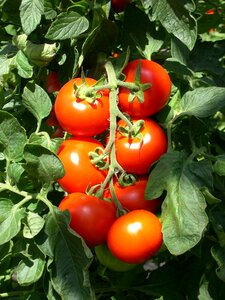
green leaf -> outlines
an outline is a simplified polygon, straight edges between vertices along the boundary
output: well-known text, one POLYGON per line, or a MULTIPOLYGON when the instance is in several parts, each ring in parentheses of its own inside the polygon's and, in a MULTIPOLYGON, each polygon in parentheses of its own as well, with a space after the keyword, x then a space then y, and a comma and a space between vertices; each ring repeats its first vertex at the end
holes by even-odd
POLYGON ((44 118, 48 116, 51 110, 52 106, 51 100, 48 95, 43 88, 36 84, 29 83, 25 86, 24 91, 22 96, 23 98, 22 103, 35 117, 38 121, 39 122, 41 122, 44 118))
POLYGON ((225 282, 225 247, 216 246, 212 248, 211 252, 213 257, 217 263, 218 264, 218 268, 216 269, 216 273, 219 278, 224 282, 225 282))
POLYGON ((0 222, 3 222, 8 216, 13 207, 13 202, 11 200, 4 198, 0 198, 0 222))
POLYGON ((21 164, 16 163, 12 163, 8 166, 7 170, 8 178, 9 176, 11 185, 16 185, 19 181, 24 171, 24 169, 21 164))
POLYGON ((11 66, 13 63, 13 58, 8 58, 5 56, 0 56, 0 76, 7 74, 9 74, 11 66))
POLYGON ((225 106, 225 88, 221 87, 199 87, 192 91, 187 91, 189 92, 185 93, 180 102, 180 113, 184 114, 193 115, 193 116, 201 118, 208 117, 214 114, 219 110, 225 106))
POLYGON ((42 275, 45 268, 45 258, 44 256, 38 249, 35 245, 29 244, 27 248, 27 253, 19 263, 15 270, 16 278, 19 284, 23 286, 26 286, 36 282, 40 279, 42 275))
POLYGON ((177 38, 191 50, 194 46, 197 38, 197 23, 191 14, 191 10, 193 9, 193 1, 187 0, 185 6, 183 1, 161 0, 152 0, 152 5, 153 15, 155 19, 158 19, 168 32, 173 34, 177 38))
POLYGON ((34 133, 31 134, 29 138, 29 143, 31 144, 40 145, 46 148, 55 153, 56 153, 63 140, 63 138, 57 138, 51 139, 47 132, 39 132, 38 134, 34 133))
POLYGON ((193 247, 199 242, 208 223, 208 219, 205 211, 206 203, 203 195, 199 188, 208 185, 208 181, 204 181, 210 172, 210 166, 207 168, 205 164, 189 161, 183 153, 175 152, 169 152, 161 157, 160 161, 150 175, 145 195, 146 199, 151 199, 160 197, 165 190, 167 193, 162 205, 162 213, 163 237, 165 244, 170 252, 175 255, 181 254, 187 251, 193 247))
POLYGON ((27 214, 25 224, 23 228, 23 236, 26 238, 31 239, 39 233, 42 229, 44 227, 45 221, 41 216, 36 213, 30 212, 30 210, 27 214))
POLYGON ((56 17, 57 15, 56 9, 55 11, 52 3, 52 0, 44 0, 44 14, 46 19, 48 20, 48 19, 50 20, 56 17))
POLYGON ((12 115, 5 111, 0 111, 0 145, 1 143, 4 149, 3 152, 6 157, 10 160, 15 161, 20 161, 23 157, 23 155, 24 147, 27 141, 25 129, 21 126, 16 118, 12 115))
POLYGON ((31 78, 33 74, 33 68, 30 64, 27 58, 21 50, 19 50, 16 55, 14 59, 14 61, 18 70, 18 73, 21 77, 26 78, 31 78))
POLYGON ((87 30, 89 26, 89 22, 88 19, 73 11, 71 11, 67 13, 62 13, 58 15, 57 19, 53 22, 48 31, 46 35, 46 38, 54 40, 63 40, 71 38, 76 38, 87 30))
POLYGON ((44 7, 43 0, 23 0, 21 1, 20 10, 20 16, 22 25, 24 32, 28 35, 38 26, 41 20, 41 17, 44 12, 44 7))
POLYGON ((0 240, 0 245, 1 245, 9 241, 18 234, 21 228, 21 220, 23 219, 24 215, 24 209, 22 208, 17 208, 17 206, 13 206, 9 212, 7 218, 5 218, 3 222, 0 223, 0 233, 1 231, 0 240))
POLYGON ((220 157, 222 158, 217 158, 216 162, 215 163, 213 169, 214 167, 214 172, 218 174, 220 176, 225 176, 225 157, 220 157))
POLYGON ((54 182, 59 178, 63 177, 64 173, 64 169, 62 164, 58 157, 53 153, 49 150, 39 145, 35 145, 29 144, 25 147, 24 157, 26 162, 26 164, 24 167, 31 177, 35 178, 43 183, 45 183, 50 184, 54 182))
POLYGON ((56 208, 54 208, 54 213, 49 213, 47 218, 49 238, 51 238, 51 244, 54 249, 54 267, 52 271, 52 283, 54 288, 61 298, 67 300, 71 299, 76 300, 81 300, 94 299, 89 280, 87 270, 91 261, 92 255, 89 249, 83 243, 81 239, 68 229, 68 215, 60 211, 56 208))

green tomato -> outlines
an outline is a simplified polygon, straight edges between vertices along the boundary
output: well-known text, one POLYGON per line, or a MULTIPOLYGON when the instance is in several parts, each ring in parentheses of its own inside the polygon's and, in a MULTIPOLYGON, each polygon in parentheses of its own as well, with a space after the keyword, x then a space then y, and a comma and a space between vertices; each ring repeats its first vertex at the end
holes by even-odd
POLYGON ((122 272, 128 271, 132 269, 136 266, 138 265, 134 264, 129 264, 121 261, 114 256, 112 254, 109 250, 106 244, 102 244, 95 247, 95 251, 97 258, 102 265, 113 271, 122 272))

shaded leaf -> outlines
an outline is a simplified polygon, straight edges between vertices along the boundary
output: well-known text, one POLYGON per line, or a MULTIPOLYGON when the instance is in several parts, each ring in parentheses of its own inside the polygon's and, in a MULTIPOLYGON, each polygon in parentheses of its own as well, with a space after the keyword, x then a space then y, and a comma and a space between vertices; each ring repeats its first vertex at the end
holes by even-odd
POLYGON ((31 176, 31 177, 36 178, 42 182, 45 183, 50 184, 57 180, 57 179, 62 177, 64 174, 64 169, 62 164, 58 157, 53 153, 49 150, 39 145, 35 145, 29 144, 25 147, 24 157, 26 161, 26 165, 24 167, 31 176))

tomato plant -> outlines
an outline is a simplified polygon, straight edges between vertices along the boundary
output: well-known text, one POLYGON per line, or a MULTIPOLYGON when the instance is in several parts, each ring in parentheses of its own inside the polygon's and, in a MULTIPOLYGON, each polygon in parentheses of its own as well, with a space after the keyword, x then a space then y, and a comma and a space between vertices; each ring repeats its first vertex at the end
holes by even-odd
MULTIPOLYGON (((2 0, 0 4, 0 248, 0 299, 98 300, 143 299, 203 299, 218 300, 225 299, 224 245, 225 221, 224 188, 225 176, 225 70, 224 66, 225 50, 225 0, 204 1, 126 0, 67 1, 57 0, 2 0), (69 212, 59 210, 59 204, 74 188, 83 194, 85 190, 94 197, 102 200, 108 188, 113 196, 113 183, 122 178, 129 183, 136 176, 148 176, 145 191, 145 198, 162 200, 159 211, 162 225, 163 246, 156 253, 126 272, 115 272, 111 263, 119 260, 106 247, 105 242, 96 249, 87 245, 70 226, 69 212), (151 131, 152 147, 143 157, 141 150, 145 149, 145 135, 141 119, 152 118, 152 122, 162 129, 165 138, 151 131), (81 80, 80 84, 70 85, 64 98, 59 90, 71 80, 81 80), (75 116, 75 106, 79 103, 80 107, 86 103, 92 114, 83 111, 75 116), (56 111, 54 106, 59 91, 63 100, 56 111), (120 157, 119 150, 124 141, 129 145, 120 157), (60 115, 67 128, 62 128, 57 119, 60 115), (98 249, 111 258, 105 261, 105 256, 99 256, 98 249), (145 160, 149 155, 157 160, 150 162, 145 160), (108 114, 105 118, 105 101, 108 106, 108 114), (116 123, 123 122, 119 129, 116 123), (100 103, 101 114, 97 108, 100 103)), ((116 197, 112 197, 117 207, 117 223, 124 212, 116 197)), ((120 250, 125 250, 120 230, 115 237, 115 245, 121 242, 120 250)), ((147 237, 145 245, 155 241, 147 237)))
POLYGON ((109 230, 107 238, 107 244, 110 250, 114 256, 123 261, 127 263, 135 264, 142 263, 148 259, 156 253, 160 248, 162 244, 162 239, 161 224, 158 218, 152 213, 148 211, 144 210, 135 210, 118 218, 112 225, 109 230))
POLYGON ((108 92, 107 90, 99 91, 96 93, 89 95, 89 92, 85 92, 88 86, 93 86, 97 81, 91 78, 76 78, 69 81, 62 87, 57 95, 55 102, 55 111, 57 119, 63 129, 75 136, 94 136, 101 133, 106 130, 109 125, 109 105, 108 92), (82 88, 79 92, 79 87, 82 88))
POLYGON ((85 192, 88 187, 96 184, 100 184, 104 179, 106 175, 106 172, 99 169, 92 164, 89 157, 89 152, 94 151, 96 147, 98 147, 103 150, 102 144, 93 138, 76 138, 72 137, 72 138, 65 140, 60 146, 58 152, 58 156, 64 167, 65 173, 63 177, 57 180, 62 188, 66 191, 70 193, 75 192, 85 192))
POLYGON ((125 272, 130 270, 134 268, 135 266, 135 264, 129 264, 122 261, 121 261, 114 256, 112 254, 109 250, 107 246, 107 244, 102 244, 95 247, 95 251, 97 258, 102 265, 113 271, 120 272, 125 272))
MULTIPOLYGON (((167 139, 165 134, 162 128, 154 121, 145 117, 144 124, 140 131, 138 135, 132 137, 132 132, 130 136, 126 134, 122 131, 117 130, 116 138, 115 143, 117 160, 122 167, 129 173, 143 175, 148 173, 153 163, 157 161, 167 150, 167 139)), ((118 121, 118 127, 126 128, 127 126, 123 120, 118 121)), ((131 119, 135 125, 140 120, 136 118, 131 119)))
POLYGON ((101 244, 105 242, 109 228, 116 219, 116 209, 112 202, 105 201, 93 196, 82 193, 72 193, 68 195, 60 202, 59 207, 63 211, 68 210, 70 214, 71 218, 70 223, 70 227, 76 232, 84 239, 88 246, 92 247, 101 244))
POLYGON ((139 99, 137 95, 134 94, 131 100, 131 93, 129 89, 121 87, 119 93, 119 105, 122 111, 123 111, 134 117, 146 117, 155 114, 161 110, 166 104, 169 98, 171 91, 171 81, 169 76, 166 70, 159 64, 155 62, 149 60, 143 59, 135 59, 137 60, 130 61, 123 70, 123 74, 126 76, 125 81, 128 82, 139 82, 143 84, 146 83, 150 83, 150 87, 149 87, 143 91, 143 99, 139 99), (140 75, 139 73, 138 69, 140 69, 140 75))
POLYGON ((120 185, 118 181, 114 183, 114 190, 117 198, 121 204, 123 208, 128 210, 130 211, 140 209, 144 209, 152 212, 155 213, 159 207, 161 201, 158 199, 153 199, 149 200, 145 199, 145 192, 147 185, 148 180, 148 176, 140 176, 140 177, 136 179, 135 183, 130 185, 124 186, 120 185))

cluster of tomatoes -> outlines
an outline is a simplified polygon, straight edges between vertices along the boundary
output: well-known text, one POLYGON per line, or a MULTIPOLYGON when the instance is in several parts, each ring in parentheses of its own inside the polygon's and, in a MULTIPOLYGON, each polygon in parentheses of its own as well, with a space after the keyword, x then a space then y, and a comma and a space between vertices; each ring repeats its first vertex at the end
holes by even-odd
POLYGON ((117 119, 116 124, 112 124, 110 101, 110 86, 98 88, 97 80, 90 78, 74 78, 61 87, 57 95, 54 105, 54 109, 57 120, 62 129, 69 133, 69 137, 62 142, 57 154, 64 167, 65 173, 63 177, 58 180, 59 185, 68 193, 59 205, 59 209, 69 211, 71 217, 70 226, 77 234, 81 236, 89 247, 95 247, 96 254, 100 262, 111 268, 112 262, 118 260, 121 269, 146 261, 160 249, 162 242, 161 222, 155 214, 160 204, 160 199, 145 199, 144 196, 150 168, 167 150, 167 138, 162 128, 150 117, 162 109, 166 104, 169 98, 171 90, 171 82, 169 76, 163 67, 155 62, 143 59, 129 61, 123 71, 125 78, 122 82, 118 80, 117 95, 118 110, 126 117, 117 119), (108 155, 108 168, 103 164, 94 164, 89 153, 108 155), (131 174, 135 179, 132 183, 122 186, 117 174, 122 171, 126 174, 131 174), (113 174, 111 188, 104 183, 113 167, 113 174), (92 187, 101 187, 102 183, 105 188, 100 197, 92 187), (108 144, 113 139, 112 147, 105 153, 108 144), (110 157, 110 152, 113 147, 115 157, 110 157))

